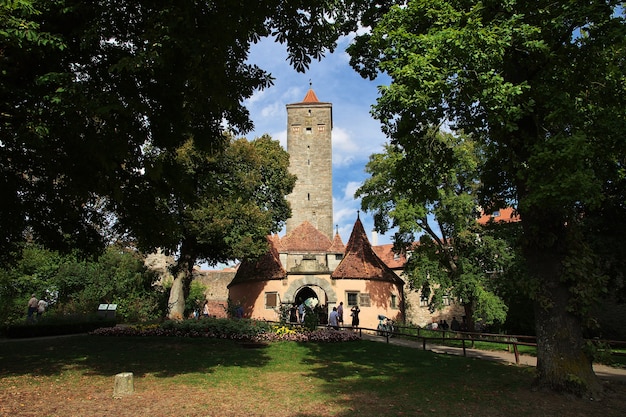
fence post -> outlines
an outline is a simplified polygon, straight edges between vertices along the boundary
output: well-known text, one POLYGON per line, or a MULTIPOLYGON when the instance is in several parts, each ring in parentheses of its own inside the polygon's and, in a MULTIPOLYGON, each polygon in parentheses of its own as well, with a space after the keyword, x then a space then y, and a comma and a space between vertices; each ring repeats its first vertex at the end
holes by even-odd
POLYGON ((515 358, 516 365, 519 365, 519 355, 518 346, 516 342, 514 342, 513 345, 514 350, 515 358))
POLYGON ((463 336, 462 339, 462 344, 463 356, 466 357, 466 349, 465 340, 465 336, 463 336))
POLYGON ((425 337, 422 339, 423 343, 423 349, 425 352, 426 348, 426 339, 425 337))

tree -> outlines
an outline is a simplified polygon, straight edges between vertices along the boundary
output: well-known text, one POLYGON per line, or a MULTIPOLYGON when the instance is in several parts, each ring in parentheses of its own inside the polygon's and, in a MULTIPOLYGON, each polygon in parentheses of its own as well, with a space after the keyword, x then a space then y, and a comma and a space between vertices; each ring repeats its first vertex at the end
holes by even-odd
MULTIPOLYGON (((374 24, 371 32, 359 37, 351 48, 352 64, 363 76, 375 77, 378 70, 390 74, 393 83, 382 90, 374 112, 392 141, 407 149, 426 146, 424 134, 431 125, 443 123, 474 136, 485 146, 485 160, 481 175, 481 190, 485 209, 513 205, 521 217, 523 234, 520 242, 529 278, 528 287, 533 296, 538 344, 537 385, 595 397, 602 390, 584 348, 581 326, 590 306, 608 283, 589 240, 584 236, 589 221, 607 197, 616 195, 614 187, 624 183, 626 108, 625 58, 626 28, 620 1, 560 2, 541 1, 531 2, 511 1, 410 1, 393 8, 374 24)), ((613 206, 619 215, 610 221, 624 222, 624 202, 613 206)), ((439 165, 442 159, 433 154, 432 165, 439 165)))
POLYGON ((154 285, 158 277, 145 267, 142 256, 138 252, 114 245, 108 247, 97 260, 89 260, 81 259, 74 254, 60 254, 33 244, 25 244, 17 261, 11 268, 0 268, 0 322, 5 324, 25 319, 24 309, 32 293, 38 298, 45 298, 49 304, 50 309, 45 316, 58 317, 72 315, 94 315, 99 304, 104 303, 118 304, 117 317, 125 321, 136 321, 160 318, 158 307, 163 294, 155 290, 154 285))
POLYGON ((145 201, 137 200, 145 194, 132 191, 151 185, 146 176, 156 184, 170 183, 178 193, 196 190, 176 188, 177 169, 169 165, 151 166, 154 153, 172 153, 193 138, 196 148, 218 153, 224 144, 222 133, 225 129, 242 135, 253 127, 243 100, 272 84, 272 75, 247 60, 251 44, 271 35, 286 46, 290 63, 299 71, 305 71, 312 59, 320 59, 326 50, 334 50, 336 38, 356 27, 356 19, 366 1, 337 2, 329 0, 311 1, 205 1, 185 0, 174 2, 111 0, 84 1, 72 0, 20 0, 1 3, 0 11, 0 117, 0 194, 0 253, 6 258, 26 236, 55 249, 97 252, 108 244, 105 231, 118 216, 126 217, 145 201))
POLYGON ((212 152, 208 153, 195 147, 195 141, 189 141, 173 155, 156 154, 154 164, 170 165, 170 172, 178 171, 176 186, 195 190, 187 194, 194 197, 185 201, 179 193, 170 192, 169 184, 142 187, 145 201, 152 199, 156 204, 138 206, 142 216, 131 213, 128 219, 121 219, 122 223, 129 221, 129 227, 137 227, 136 219, 143 218, 147 223, 136 228, 142 231, 150 231, 149 235, 138 235, 140 244, 150 245, 159 240, 166 251, 177 253, 177 259, 173 269, 174 280, 170 292, 168 312, 170 318, 183 318, 185 303, 193 277, 193 268, 198 259, 212 265, 238 259, 256 258, 268 251, 266 238, 270 233, 278 232, 291 213, 286 197, 292 191, 296 177, 288 172, 289 154, 267 135, 249 142, 245 139, 230 140, 224 150, 217 154, 212 152), (154 231, 147 226, 158 219, 162 226, 154 231), (155 189, 165 191, 152 195, 155 189))
POLYGON ((393 227, 399 228, 394 238, 396 250, 410 253, 404 272, 412 289, 421 289, 424 295, 432 295, 430 303, 431 311, 443 307, 446 296, 460 300, 464 308, 469 330, 473 332, 475 319, 491 325, 494 321, 504 323, 507 307, 497 294, 498 282, 495 278, 506 273, 513 259, 511 248, 506 242, 487 233, 479 227, 476 220, 479 214, 478 193, 478 168, 481 155, 480 147, 466 135, 454 135, 431 129, 424 140, 429 146, 405 148, 397 144, 385 145, 385 153, 372 155, 366 169, 370 176, 356 192, 356 197, 362 197, 362 209, 374 212, 375 226, 383 233, 393 227), (438 166, 432 165, 433 154, 443 156, 438 166), (419 243, 415 244, 417 234, 421 234, 419 243))

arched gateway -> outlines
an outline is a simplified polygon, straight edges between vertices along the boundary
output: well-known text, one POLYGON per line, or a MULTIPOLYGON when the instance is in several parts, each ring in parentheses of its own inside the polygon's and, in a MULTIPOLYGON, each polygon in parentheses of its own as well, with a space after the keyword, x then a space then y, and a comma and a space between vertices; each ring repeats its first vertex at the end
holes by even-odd
POLYGON ((333 304, 337 303, 337 296, 335 292, 328 281, 314 276, 306 276, 293 281, 286 290, 283 296, 283 302, 290 303, 298 302, 303 293, 312 292, 315 294, 316 298, 320 299, 320 302, 324 304, 326 303, 333 304), (325 300, 320 298, 320 293, 312 287, 317 287, 323 291, 325 295, 325 300))

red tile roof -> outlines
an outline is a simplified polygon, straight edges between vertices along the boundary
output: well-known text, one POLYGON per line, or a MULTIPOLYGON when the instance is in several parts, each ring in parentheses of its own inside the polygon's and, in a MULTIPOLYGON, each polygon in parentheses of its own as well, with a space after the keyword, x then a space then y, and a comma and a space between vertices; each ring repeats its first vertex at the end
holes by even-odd
POLYGON ((478 220, 478 224, 485 225, 490 221, 497 222, 503 222, 512 223, 517 222, 521 220, 519 216, 514 209, 509 207, 488 214, 484 213, 478 220))
POLYGON ((328 252, 337 253, 341 253, 342 255, 345 251, 345 245, 344 245, 340 236, 338 232, 337 232, 334 237, 332 244, 332 245, 328 250, 328 252))
POLYGON ((386 244, 372 247, 377 256, 388 266, 392 269, 401 269, 405 266, 407 259, 404 254, 397 254, 393 252, 393 244, 386 244))
POLYGON ((228 287, 237 284, 245 282, 257 281, 276 280, 286 278, 286 272, 282 266, 277 249, 272 238, 268 236, 269 251, 264 255, 255 261, 243 261, 240 265, 235 276, 228 287))
POLYGON ((302 102, 305 103, 311 103, 315 102, 315 103, 319 102, 319 101, 315 93, 312 88, 310 88, 304 98, 302 102))
POLYGON ((306 220, 281 239, 281 252, 327 252, 332 245, 332 243, 329 238, 307 221, 306 220))
POLYGON ((370 244, 362 224, 358 217, 346 247, 346 252, 343 259, 331 275, 332 279, 364 279, 393 282, 402 285, 403 281, 377 256, 370 244))

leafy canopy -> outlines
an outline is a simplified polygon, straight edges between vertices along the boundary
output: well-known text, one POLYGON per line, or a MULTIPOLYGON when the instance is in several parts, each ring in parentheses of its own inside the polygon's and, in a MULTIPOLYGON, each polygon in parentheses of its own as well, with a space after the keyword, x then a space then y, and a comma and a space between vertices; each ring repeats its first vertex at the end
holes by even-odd
MULTIPOLYGON (((173 165, 155 164, 155 154, 164 154, 164 162, 192 139, 196 148, 210 153, 222 150, 224 129, 241 135, 253 127, 243 100, 273 84, 272 75, 248 60, 250 45, 269 35, 286 46, 290 63, 299 71, 304 71, 313 59, 320 59, 326 50, 334 50, 337 37, 355 29, 358 17, 369 3, 363 0, 344 2, 327 0, 305 1, 205 1, 185 0, 169 2, 114 0, 79 1, 75 0, 16 0, 0 4, 0 82, 0 195, 0 253, 6 258, 20 241, 28 237, 55 249, 97 251, 111 238, 106 233, 119 217, 130 218, 132 213, 142 214, 137 206, 154 200, 139 200, 149 194, 157 195, 164 190, 145 191, 146 187, 169 185, 184 200, 191 200, 195 188, 175 187, 181 172, 173 165)), ((156 225, 135 219, 136 223, 154 229, 156 225)), ((148 235, 146 231, 133 230, 131 234, 148 235)))

